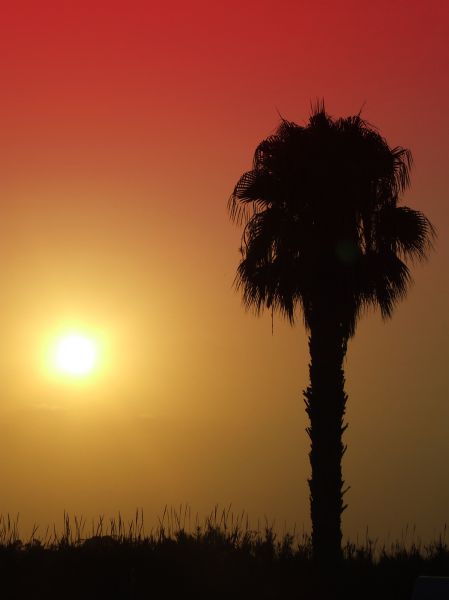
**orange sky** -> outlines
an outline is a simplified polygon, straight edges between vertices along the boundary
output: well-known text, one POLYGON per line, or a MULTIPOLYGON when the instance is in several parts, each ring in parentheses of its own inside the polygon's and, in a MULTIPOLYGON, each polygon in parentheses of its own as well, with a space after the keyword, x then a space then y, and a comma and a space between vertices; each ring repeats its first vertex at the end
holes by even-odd
POLYGON ((150 1, 17 0, 2 8, 0 19, 0 203, 0 328, 0 512, 21 513, 23 523, 60 521, 63 509, 79 514, 129 512, 142 505, 150 521, 167 504, 188 503, 202 515, 217 503, 247 510, 254 520, 263 515, 308 529, 308 442, 302 392, 307 384, 307 340, 301 324, 293 329, 275 318, 273 337, 270 318, 246 315, 231 285, 238 260, 239 232, 225 214, 227 199, 241 173, 249 168, 255 145, 275 129, 280 114, 301 124, 308 118, 311 101, 323 97, 332 116, 362 113, 394 144, 411 148, 416 162, 405 203, 426 213, 440 231, 437 247, 428 264, 414 268, 415 285, 390 322, 383 324, 377 314, 363 319, 347 355, 348 427, 344 473, 349 486, 343 530, 352 537, 368 528, 383 539, 413 522, 422 536, 432 537, 449 519, 449 483, 445 475, 449 454, 448 349, 448 224, 448 4, 439 0, 321 1, 238 2, 174 1, 168 6, 150 1), (76 386, 48 376, 43 367, 46 344, 69 324, 94 333, 104 339, 104 361, 97 375, 76 386))

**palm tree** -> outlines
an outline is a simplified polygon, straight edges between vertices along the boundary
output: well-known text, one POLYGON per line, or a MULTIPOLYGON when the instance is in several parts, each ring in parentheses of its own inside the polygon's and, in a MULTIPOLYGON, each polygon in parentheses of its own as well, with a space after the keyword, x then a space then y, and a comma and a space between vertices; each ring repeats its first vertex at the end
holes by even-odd
POLYGON ((311 478, 309 479, 313 554, 319 565, 336 565, 341 558, 341 515, 345 508, 341 461, 346 448, 342 440, 346 399, 343 363, 349 339, 354 335, 358 319, 368 306, 379 306, 383 318, 389 318, 397 302, 404 297, 411 281, 406 259, 424 259, 436 233, 430 221, 420 212, 398 204, 399 196, 408 187, 412 159, 410 151, 401 147, 391 148, 377 130, 358 115, 334 120, 327 114, 323 102, 313 108, 308 124, 301 126, 283 119, 275 133, 260 143, 255 151, 252 170, 242 174, 227 204, 231 219, 243 226, 241 253, 235 284, 242 293, 244 304, 259 313, 265 308, 278 311, 293 324, 299 307, 309 338, 310 362, 310 385, 304 393, 309 420, 311 478))

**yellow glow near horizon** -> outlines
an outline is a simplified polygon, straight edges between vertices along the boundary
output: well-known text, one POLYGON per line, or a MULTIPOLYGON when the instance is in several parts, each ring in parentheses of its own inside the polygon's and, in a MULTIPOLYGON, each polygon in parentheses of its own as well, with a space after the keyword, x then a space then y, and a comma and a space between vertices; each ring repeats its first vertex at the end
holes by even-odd
POLYGON ((54 356, 54 363, 58 371, 71 376, 78 377, 87 375, 92 372, 96 365, 98 356, 98 351, 96 342, 92 339, 83 335, 74 333, 65 336, 60 339, 56 346, 54 356))

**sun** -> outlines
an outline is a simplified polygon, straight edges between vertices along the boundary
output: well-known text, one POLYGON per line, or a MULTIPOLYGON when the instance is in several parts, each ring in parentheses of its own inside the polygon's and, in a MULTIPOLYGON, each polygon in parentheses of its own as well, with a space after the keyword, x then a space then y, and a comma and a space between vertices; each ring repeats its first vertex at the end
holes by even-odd
POLYGON ((80 334, 68 334, 61 338, 57 343, 55 348, 54 359, 55 365, 58 371, 65 374, 77 377, 87 375, 93 371, 97 362, 98 354, 97 345, 93 339, 80 334))

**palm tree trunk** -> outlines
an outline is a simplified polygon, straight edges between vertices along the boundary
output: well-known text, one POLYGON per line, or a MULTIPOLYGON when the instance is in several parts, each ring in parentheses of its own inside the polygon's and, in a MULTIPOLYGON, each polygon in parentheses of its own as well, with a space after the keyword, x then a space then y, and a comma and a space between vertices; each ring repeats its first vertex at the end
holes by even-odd
POLYGON ((346 353, 347 339, 342 326, 334 312, 326 309, 316 311, 311 321, 309 344, 311 361, 309 367, 310 385, 305 392, 306 411, 310 419, 310 427, 306 430, 311 440, 311 449, 309 455, 312 473, 309 480, 313 554, 318 566, 327 567, 336 567, 342 558, 341 542, 342 538, 341 523, 341 515, 346 506, 343 505, 343 484, 341 462, 346 448, 342 442, 342 435, 347 426, 343 424, 347 396, 344 390, 344 380, 343 361, 346 353))

